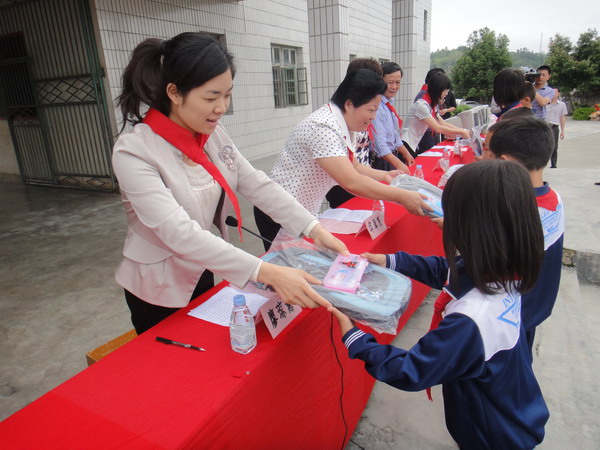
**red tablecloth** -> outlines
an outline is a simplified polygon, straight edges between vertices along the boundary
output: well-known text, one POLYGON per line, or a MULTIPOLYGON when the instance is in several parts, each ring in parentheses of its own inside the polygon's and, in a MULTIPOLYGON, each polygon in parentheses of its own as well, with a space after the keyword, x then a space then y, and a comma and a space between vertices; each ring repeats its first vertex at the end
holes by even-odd
MULTIPOLYGON (((134 449, 173 448, 343 448, 352 434, 370 395, 374 380, 365 371, 361 362, 350 360, 341 342, 338 324, 325 309, 306 310, 274 341, 263 325, 257 326, 258 346, 249 355, 239 355, 230 350, 228 329, 188 316, 187 312, 223 287, 223 283, 177 313, 0 423, 0 440, 2 448, 45 449, 85 448, 90 449, 123 448, 134 449), (157 335, 204 347, 208 350, 203 353, 154 342, 157 335), (343 372, 337 364, 334 346, 339 356, 343 372), (343 405, 344 419, 341 412, 340 398, 343 405)), ((402 250, 426 255, 441 254, 441 231, 427 219, 410 215, 399 205, 386 204, 385 215, 389 230, 373 241, 366 233, 356 236, 340 236, 354 254, 366 251, 384 253, 402 250)), ((430 289, 415 282, 411 302, 400 323, 400 330, 430 289)), ((370 208, 372 201, 356 198, 345 205, 357 209, 370 208)), ((426 174, 436 157, 422 162, 426 174)), ((380 342, 390 343, 394 336, 378 335, 380 342)))

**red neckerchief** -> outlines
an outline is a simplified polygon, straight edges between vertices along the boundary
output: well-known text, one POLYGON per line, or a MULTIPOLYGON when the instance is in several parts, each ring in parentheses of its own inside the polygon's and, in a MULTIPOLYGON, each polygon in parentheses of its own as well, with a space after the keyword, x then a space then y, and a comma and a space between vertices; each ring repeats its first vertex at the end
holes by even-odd
POLYGON ((541 197, 536 197, 537 204, 538 206, 550 211, 556 211, 558 204, 558 197, 555 191, 551 189, 545 194, 540 196, 541 197))
POLYGON ((424 100, 431 106, 432 110, 432 117, 435 119, 437 119, 436 114, 436 106, 434 106, 431 98, 428 92, 429 91, 426 91, 422 98, 424 100))
MULTIPOLYGON (((347 145, 348 157, 351 162, 353 162, 353 151, 347 145)), ((331 107, 329 103, 327 105, 331 113, 332 112, 333 112, 331 107)), ((372 133, 370 133, 369 136, 372 140, 372 133)), ((370 131, 368 127, 367 129, 368 133, 370 131)), ((346 139, 346 136, 343 136, 344 140, 346 139)))
POLYGON ((399 129, 402 130, 402 126, 403 122, 401 118, 399 116, 394 106, 389 102, 389 101, 385 103, 388 109, 396 116, 398 123, 399 129))
POLYGON ((428 85, 427 84, 423 84, 420 90, 422 91, 426 91, 427 93, 428 89, 428 85))
POLYGON ((374 142, 374 134, 377 133, 374 126, 373 127, 372 123, 369 123, 367 130, 368 136, 371 142, 374 142))
MULTIPOLYGON (((436 300, 434 304, 434 311, 433 313, 429 331, 436 329, 440 323, 443 319, 442 313, 443 313, 447 305, 454 298, 444 290, 442 291, 436 300)), ((431 393, 431 388, 427 388, 426 391, 429 400, 433 401, 431 393)))
POLYGON ((233 205, 238 221, 238 229, 240 236, 242 240, 242 230, 241 232, 242 219, 239 204, 236 196, 219 170, 210 160, 204 150, 205 145, 210 136, 205 134, 197 133, 194 139, 192 133, 174 122, 156 109, 150 108, 147 113, 143 121, 151 128, 153 132, 160 136, 183 153, 190 159, 196 163, 201 165, 219 184, 226 193, 233 205))

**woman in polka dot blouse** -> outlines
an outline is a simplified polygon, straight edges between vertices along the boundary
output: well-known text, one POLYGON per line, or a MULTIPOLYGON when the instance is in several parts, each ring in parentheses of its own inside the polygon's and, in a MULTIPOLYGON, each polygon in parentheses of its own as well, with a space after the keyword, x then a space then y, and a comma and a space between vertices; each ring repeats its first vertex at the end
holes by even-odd
MULTIPOLYGON (((353 157, 356 132, 363 132, 374 119, 380 103, 381 96, 388 88, 381 76, 367 69, 360 69, 354 72, 348 73, 333 95, 330 102, 324 105, 297 125, 289 137, 281 154, 273 167, 271 178, 297 199, 311 214, 316 215, 328 191, 337 183, 352 194, 365 198, 392 201, 402 204, 411 214, 424 215, 423 209, 429 209, 423 200, 421 194, 389 186, 380 181, 388 183, 397 175, 398 171, 381 171, 362 165, 353 157)), ((263 237, 272 240, 281 227, 255 207, 255 216, 258 227, 263 237)))

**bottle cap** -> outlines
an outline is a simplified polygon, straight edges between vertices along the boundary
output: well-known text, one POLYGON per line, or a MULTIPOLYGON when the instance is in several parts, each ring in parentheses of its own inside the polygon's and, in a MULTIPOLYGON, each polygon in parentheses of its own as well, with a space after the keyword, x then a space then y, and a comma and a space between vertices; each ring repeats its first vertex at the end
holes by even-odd
POLYGON ((233 296, 233 300, 234 306, 244 306, 246 303, 245 296, 240 294, 233 296))

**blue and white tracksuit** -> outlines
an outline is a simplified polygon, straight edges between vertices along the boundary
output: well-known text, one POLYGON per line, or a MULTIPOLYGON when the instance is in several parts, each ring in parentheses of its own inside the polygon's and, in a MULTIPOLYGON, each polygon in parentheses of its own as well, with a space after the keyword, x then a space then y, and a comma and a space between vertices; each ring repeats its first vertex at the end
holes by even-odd
POLYGON ((542 187, 534 188, 544 234, 544 257, 538 280, 533 290, 522 295, 522 320, 529 347, 532 350, 536 327, 550 316, 557 297, 560 283, 562 263, 565 222, 564 207, 560 196, 548 186, 545 182, 542 187))
POLYGON ((393 255, 387 255, 387 266, 434 288, 443 289, 453 297, 446 307, 444 318, 437 329, 430 331, 409 350, 378 344, 372 335, 354 328, 343 336, 343 341, 348 348, 350 357, 365 360, 365 368, 375 378, 397 388, 408 391, 419 391, 442 383, 447 429, 462 449, 530 449, 542 442, 549 414, 530 363, 530 355, 521 321, 521 299, 519 294, 502 292, 494 295, 485 295, 475 288, 466 273, 462 269, 457 290, 445 285, 448 278, 448 264, 446 258, 415 256, 400 252, 393 255))

